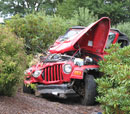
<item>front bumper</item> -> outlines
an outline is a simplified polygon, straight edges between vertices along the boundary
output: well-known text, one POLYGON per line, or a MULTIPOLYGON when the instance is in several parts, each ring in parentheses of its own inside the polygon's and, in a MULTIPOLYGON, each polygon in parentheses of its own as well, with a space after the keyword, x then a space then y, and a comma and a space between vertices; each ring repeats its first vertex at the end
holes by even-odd
POLYGON ((41 94, 52 94, 56 95, 63 94, 71 94, 76 92, 72 89, 68 87, 68 84, 59 84, 53 85, 55 84, 50 85, 46 85, 40 84, 42 85, 37 85, 37 91, 41 94))

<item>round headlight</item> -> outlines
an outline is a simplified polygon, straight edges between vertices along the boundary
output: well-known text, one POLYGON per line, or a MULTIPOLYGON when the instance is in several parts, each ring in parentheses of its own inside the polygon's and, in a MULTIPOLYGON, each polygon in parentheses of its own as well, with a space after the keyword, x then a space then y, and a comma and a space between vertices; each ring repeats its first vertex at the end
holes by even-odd
POLYGON ((65 64, 63 67, 63 69, 64 73, 68 74, 71 73, 72 69, 72 66, 69 64, 65 64))
POLYGON ((36 71, 31 75, 36 78, 40 75, 42 71, 38 70, 36 71))

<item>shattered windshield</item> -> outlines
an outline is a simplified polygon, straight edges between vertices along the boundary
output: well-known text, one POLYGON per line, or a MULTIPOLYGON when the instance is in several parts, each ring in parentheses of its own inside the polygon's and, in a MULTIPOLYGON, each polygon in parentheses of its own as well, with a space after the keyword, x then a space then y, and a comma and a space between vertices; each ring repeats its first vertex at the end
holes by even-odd
POLYGON ((60 41, 64 41, 79 33, 82 29, 72 29, 68 31, 68 33, 67 31, 65 35, 60 37, 59 39, 60 41))

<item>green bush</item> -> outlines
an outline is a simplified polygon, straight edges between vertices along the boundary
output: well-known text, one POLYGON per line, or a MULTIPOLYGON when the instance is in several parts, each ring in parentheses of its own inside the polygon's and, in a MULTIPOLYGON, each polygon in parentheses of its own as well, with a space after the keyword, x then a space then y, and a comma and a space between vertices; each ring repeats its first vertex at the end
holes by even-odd
POLYGON ((79 8, 78 12, 77 10, 76 12, 75 10, 74 19, 77 20, 78 25, 85 26, 87 26, 92 23, 96 21, 97 19, 98 21, 98 17, 96 16, 94 16, 93 12, 90 12, 89 9, 85 8, 79 8))
POLYGON ((126 47, 125 47, 122 49, 119 48, 119 45, 114 45, 116 46, 112 46, 111 49, 109 49, 106 51, 110 54, 106 56, 105 57, 105 61, 103 61, 99 62, 100 67, 100 71, 104 73, 104 74, 100 79, 96 79, 97 85, 98 83, 98 89, 99 95, 97 98, 97 102, 98 100, 101 104, 105 112, 105 114, 128 114, 130 110, 130 50, 130 46, 126 47))
POLYGON ((15 34, 19 37, 21 37, 25 39, 25 46, 27 53, 31 53, 35 54, 37 52, 42 52, 43 49, 47 49, 54 40, 58 38, 58 36, 64 34, 66 30, 70 27, 74 25, 77 25, 76 21, 70 20, 66 20, 63 18, 56 16, 48 16, 43 13, 38 13, 36 14, 31 14, 27 15, 23 18, 17 15, 15 16, 10 20, 6 22, 6 25, 10 27, 15 34))
POLYGON ((23 42, 19 37, 19 39, 13 34, 11 32, 8 28, 0 26, 0 95, 5 95, 9 96, 14 95, 19 86, 19 85, 23 79, 23 72, 25 68, 27 63, 26 60, 26 55, 24 51, 24 47, 23 42))
POLYGON ((113 28, 117 28, 118 29, 123 33, 125 33, 128 37, 130 41, 130 27, 129 29, 130 25, 130 22, 126 22, 124 23, 120 23, 115 26, 111 27, 113 28))

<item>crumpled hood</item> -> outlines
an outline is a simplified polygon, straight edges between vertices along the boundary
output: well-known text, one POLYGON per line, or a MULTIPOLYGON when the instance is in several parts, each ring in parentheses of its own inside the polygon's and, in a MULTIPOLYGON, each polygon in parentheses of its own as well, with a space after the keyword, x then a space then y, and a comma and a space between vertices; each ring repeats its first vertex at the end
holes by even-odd
POLYGON ((59 44, 52 46, 54 47, 51 47, 49 51, 52 53, 64 53, 68 51, 72 51, 78 49, 79 47, 84 49, 88 51, 90 51, 94 53, 103 53, 105 48, 106 42, 108 38, 108 34, 110 29, 110 19, 106 17, 104 17, 95 22, 91 24, 80 32, 80 33, 68 39, 63 42, 57 43, 59 44))

